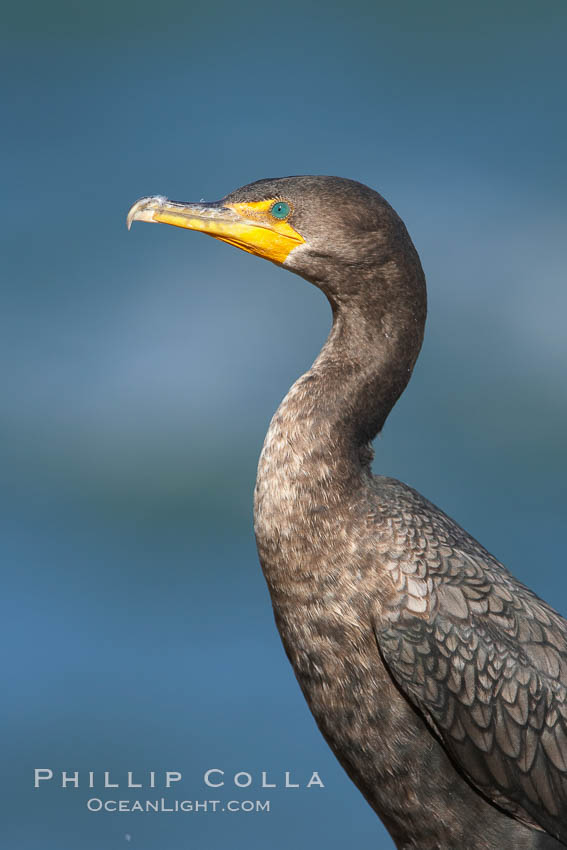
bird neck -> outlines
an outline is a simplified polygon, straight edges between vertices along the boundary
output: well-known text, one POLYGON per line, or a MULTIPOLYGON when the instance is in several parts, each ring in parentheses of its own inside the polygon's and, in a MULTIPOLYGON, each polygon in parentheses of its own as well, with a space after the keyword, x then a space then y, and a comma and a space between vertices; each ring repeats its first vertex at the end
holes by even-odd
POLYGON ((369 475, 372 454, 369 443, 382 428, 390 411, 408 382, 421 345, 425 318, 425 298, 412 302, 406 294, 405 300, 366 297, 361 305, 353 298, 346 304, 330 299, 333 312, 333 325, 328 339, 310 370, 295 383, 279 407, 270 424, 259 463, 255 503, 257 533, 264 539, 277 532, 281 536, 283 525, 298 528, 301 519, 309 523, 314 511, 345 503, 357 490, 363 479, 369 475))
POLYGON ((390 412, 410 379, 422 343, 424 318, 417 316, 410 310, 401 311, 387 308, 383 301, 359 305, 354 301, 345 306, 333 304, 333 326, 326 342, 311 369, 304 377, 312 377, 312 402, 317 408, 322 419, 330 425, 338 443, 337 448, 358 452, 361 447, 365 446, 381 431, 390 412))

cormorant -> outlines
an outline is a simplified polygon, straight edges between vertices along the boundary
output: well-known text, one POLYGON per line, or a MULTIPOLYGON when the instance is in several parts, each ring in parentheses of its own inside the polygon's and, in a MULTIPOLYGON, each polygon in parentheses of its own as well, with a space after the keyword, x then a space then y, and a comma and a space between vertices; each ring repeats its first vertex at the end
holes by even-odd
POLYGON ((518 580, 461 527, 413 489, 396 480, 371 474, 372 441, 408 382, 422 343, 426 313, 426 287, 420 260, 401 218, 377 192, 355 181, 322 175, 259 180, 213 203, 180 203, 157 197, 143 198, 130 209, 128 220, 163 222, 206 233, 285 267, 319 287, 331 303, 333 322, 329 337, 310 370, 295 383, 273 417, 259 461, 254 514, 258 550, 283 644, 316 722, 342 766, 387 827, 398 848, 426 850, 551 850, 567 844, 567 622, 518 580))

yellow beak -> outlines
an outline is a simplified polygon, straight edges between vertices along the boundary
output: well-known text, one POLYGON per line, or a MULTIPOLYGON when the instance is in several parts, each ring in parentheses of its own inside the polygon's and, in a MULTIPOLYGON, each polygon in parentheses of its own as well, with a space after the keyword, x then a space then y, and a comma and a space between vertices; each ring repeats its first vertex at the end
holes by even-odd
POLYGON ((282 264, 291 251, 306 240, 286 221, 281 221, 271 217, 269 211, 275 200, 225 204, 218 202, 212 204, 175 202, 159 196, 141 198, 130 209, 127 218, 127 225, 129 230, 133 221, 160 222, 204 233, 276 263, 282 264))

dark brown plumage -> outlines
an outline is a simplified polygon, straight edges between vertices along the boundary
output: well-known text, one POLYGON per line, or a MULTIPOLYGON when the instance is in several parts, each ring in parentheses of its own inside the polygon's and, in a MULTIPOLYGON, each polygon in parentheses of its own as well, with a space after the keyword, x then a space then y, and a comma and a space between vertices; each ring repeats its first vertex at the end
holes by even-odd
POLYGON ((260 459, 255 497, 255 527, 260 558, 272 598, 277 626, 300 685, 322 733, 347 772, 386 825, 398 848, 426 850, 554 848, 567 845, 567 622, 516 579, 456 523, 412 489, 397 481, 371 474, 372 441, 409 379, 422 342, 426 311, 425 282, 419 259, 402 221, 380 195, 356 182, 327 177, 297 177, 259 181, 206 208, 219 210, 276 199, 289 207, 288 223, 301 238, 281 264, 316 284, 329 298, 334 322, 329 338, 311 369, 294 384, 272 420, 260 459))

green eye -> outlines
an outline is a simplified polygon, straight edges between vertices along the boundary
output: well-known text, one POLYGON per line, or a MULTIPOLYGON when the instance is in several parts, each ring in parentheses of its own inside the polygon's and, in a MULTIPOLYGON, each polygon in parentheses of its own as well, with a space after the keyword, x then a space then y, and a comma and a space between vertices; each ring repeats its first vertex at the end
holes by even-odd
POLYGON ((289 204, 280 200, 279 202, 274 203, 270 210, 272 216, 277 219, 282 220, 288 217, 290 213, 291 209, 289 204))

